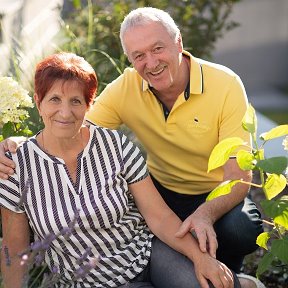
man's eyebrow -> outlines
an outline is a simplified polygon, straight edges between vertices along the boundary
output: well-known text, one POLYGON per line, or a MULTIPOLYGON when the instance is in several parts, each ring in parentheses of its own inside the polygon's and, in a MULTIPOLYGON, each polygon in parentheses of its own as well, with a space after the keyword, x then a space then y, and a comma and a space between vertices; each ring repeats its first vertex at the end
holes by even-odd
MULTIPOLYGON (((148 48, 146 49, 150 50, 148 49, 153 49, 155 46, 160 45, 164 45, 164 43, 160 40, 158 41, 157 41, 154 43, 148 48)), ((133 51, 131 54, 132 57, 134 57, 140 54, 142 54, 145 52, 141 51, 135 50, 137 51, 133 51)))
POLYGON ((144 53, 139 51, 135 51, 131 53, 131 56, 134 57, 138 55, 144 53))

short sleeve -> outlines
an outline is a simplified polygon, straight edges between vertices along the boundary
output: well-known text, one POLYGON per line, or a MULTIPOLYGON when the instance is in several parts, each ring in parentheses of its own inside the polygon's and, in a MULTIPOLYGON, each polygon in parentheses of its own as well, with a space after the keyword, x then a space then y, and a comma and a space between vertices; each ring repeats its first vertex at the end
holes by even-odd
POLYGON ((1 207, 4 207, 12 211, 17 213, 21 213, 25 212, 24 209, 23 202, 21 205, 22 200, 23 200, 20 193, 20 188, 19 183, 18 176, 15 172, 14 174, 10 176, 7 180, 0 179, 0 203, 1 207))
POLYGON ((133 143, 123 134, 122 135, 122 149, 123 153, 124 171, 124 176, 128 184, 131 184, 142 180, 146 178, 149 174, 145 160, 139 148, 133 143))
MULTIPOLYGON (((223 107, 222 116, 222 120, 219 133, 219 139, 220 141, 226 138, 233 137, 239 137, 245 141, 249 147, 251 144, 251 138, 249 132, 245 131, 242 126, 242 121, 248 107, 248 102, 246 92, 243 84, 239 76, 235 75, 232 79, 230 84, 230 88, 226 96, 226 100, 223 107)), ((241 149, 245 149, 242 146, 241 149)), ((248 146, 246 149, 249 150, 248 146)))

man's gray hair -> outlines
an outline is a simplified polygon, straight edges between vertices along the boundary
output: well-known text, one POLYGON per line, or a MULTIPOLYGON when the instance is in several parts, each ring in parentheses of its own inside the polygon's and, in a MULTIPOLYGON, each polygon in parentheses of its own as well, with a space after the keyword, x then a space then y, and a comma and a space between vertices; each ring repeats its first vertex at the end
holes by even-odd
POLYGON ((171 16, 166 12, 162 10, 156 8, 150 7, 142 7, 131 11, 128 15, 127 14, 121 24, 120 31, 120 38, 122 47, 125 54, 128 55, 126 50, 125 45, 123 38, 126 31, 133 27, 147 24, 153 22, 159 22, 165 28, 172 39, 177 40, 180 34, 180 31, 178 27, 171 16))

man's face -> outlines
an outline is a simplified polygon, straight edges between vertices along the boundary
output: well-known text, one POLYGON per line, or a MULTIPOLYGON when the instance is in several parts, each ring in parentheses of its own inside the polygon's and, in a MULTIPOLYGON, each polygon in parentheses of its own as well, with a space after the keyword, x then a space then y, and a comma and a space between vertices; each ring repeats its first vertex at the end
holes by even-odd
POLYGON ((182 52, 182 44, 180 36, 178 40, 172 39, 165 28, 160 24, 152 21, 151 23, 144 25, 133 27, 127 30, 123 38, 129 60, 140 75, 144 79, 155 89, 160 92, 164 92, 168 89, 177 85, 177 80, 181 76, 179 72, 180 60, 180 56, 182 52))

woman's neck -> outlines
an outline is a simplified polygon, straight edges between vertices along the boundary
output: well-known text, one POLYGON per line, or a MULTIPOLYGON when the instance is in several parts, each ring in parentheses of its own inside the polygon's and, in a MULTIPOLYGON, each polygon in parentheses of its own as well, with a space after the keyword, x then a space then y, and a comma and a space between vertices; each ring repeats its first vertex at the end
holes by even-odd
POLYGON ((54 137, 50 134, 44 129, 37 138, 37 141, 42 149, 44 151, 49 154, 59 158, 66 159, 71 157, 74 158, 73 155, 78 155, 84 148, 88 142, 89 138, 89 132, 88 128, 83 126, 75 136, 70 138, 54 137))

